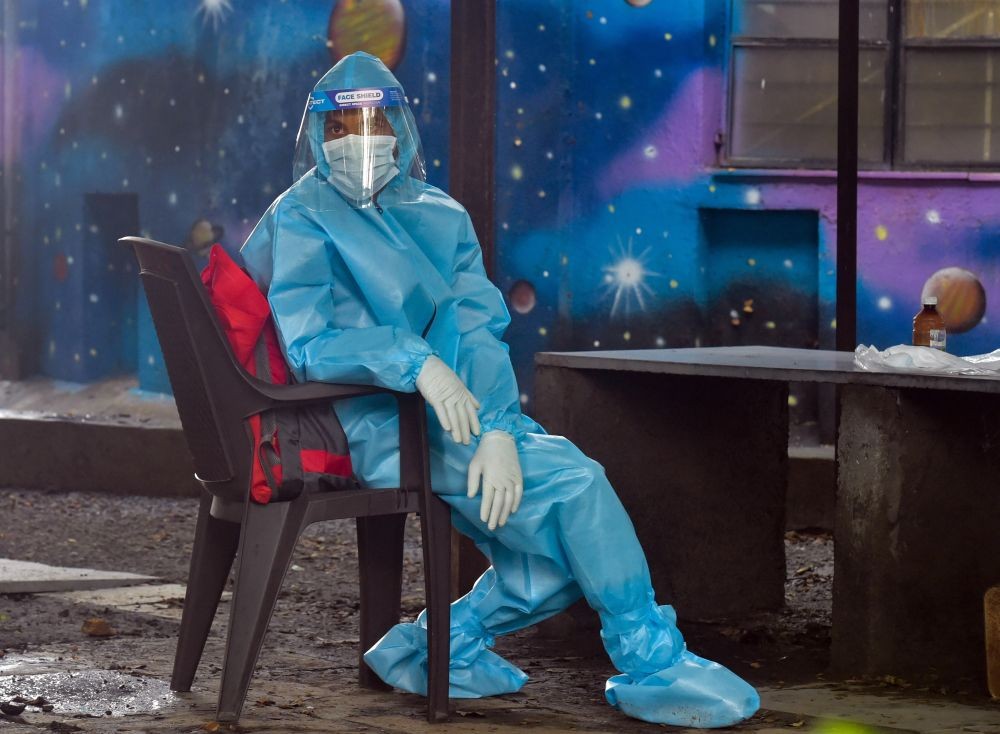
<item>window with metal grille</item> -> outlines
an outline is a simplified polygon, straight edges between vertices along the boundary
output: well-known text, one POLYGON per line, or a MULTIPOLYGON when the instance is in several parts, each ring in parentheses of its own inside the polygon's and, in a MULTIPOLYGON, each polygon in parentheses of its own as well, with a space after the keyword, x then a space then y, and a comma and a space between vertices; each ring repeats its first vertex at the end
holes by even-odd
MULTIPOLYGON (((972 168, 1000 166, 1000 0, 860 0, 859 161, 866 168, 972 168)), ((836 158, 838 1, 834 0, 732 0, 727 162, 737 166, 833 168, 836 158)))

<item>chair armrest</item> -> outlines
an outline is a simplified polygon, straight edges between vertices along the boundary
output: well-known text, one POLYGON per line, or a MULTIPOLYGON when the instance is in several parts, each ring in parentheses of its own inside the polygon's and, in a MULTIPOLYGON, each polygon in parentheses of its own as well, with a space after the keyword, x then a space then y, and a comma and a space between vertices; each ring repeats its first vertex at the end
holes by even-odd
POLYGON ((395 391, 376 386, 333 383, 313 382, 286 385, 270 383, 248 375, 248 381, 255 390, 268 398, 277 402, 286 404, 305 403, 334 400, 380 393, 391 393, 395 391))

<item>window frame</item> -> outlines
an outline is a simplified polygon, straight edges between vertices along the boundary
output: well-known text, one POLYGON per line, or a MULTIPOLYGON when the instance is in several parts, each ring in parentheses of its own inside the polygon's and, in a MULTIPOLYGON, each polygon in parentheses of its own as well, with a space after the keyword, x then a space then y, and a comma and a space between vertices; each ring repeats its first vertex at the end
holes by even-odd
MULTIPOLYGON (((859 169, 873 171, 1000 171, 1000 162, 958 161, 904 161, 905 129, 906 59, 908 49, 928 49, 937 52, 983 49, 1000 52, 1000 37, 936 38, 906 38, 905 0, 886 0, 887 22, 885 39, 859 39, 859 50, 882 50, 886 51, 885 96, 883 103, 883 160, 876 162, 859 161, 859 169)), ((729 31, 726 62, 726 105, 724 143, 721 152, 721 165, 734 168, 827 170, 836 167, 836 158, 824 159, 793 158, 789 159, 735 157, 732 150, 733 131, 736 122, 734 98, 736 85, 735 66, 736 51, 740 48, 814 48, 837 49, 837 39, 797 38, 767 38, 739 35, 733 32, 737 0, 729 0, 727 22, 729 31)))

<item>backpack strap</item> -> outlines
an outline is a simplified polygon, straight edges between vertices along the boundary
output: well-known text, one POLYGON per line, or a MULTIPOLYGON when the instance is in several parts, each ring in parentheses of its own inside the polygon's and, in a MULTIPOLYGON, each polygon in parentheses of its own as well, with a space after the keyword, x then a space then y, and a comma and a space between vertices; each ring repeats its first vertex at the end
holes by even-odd
POLYGON ((257 341, 254 347, 254 360, 256 377, 270 383, 274 381, 271 371, 270 362, 265 338, 262 335, 257 341))
MULTIPOLYGON (((274 444, 276 437, 277 424, 273 410, 265 410, 260 415, 260 438, 257 448, 257 456, 265 478, 270 489, 272 500, 278 499, 280 487, 274 469, 281 466, 281 459, 274 444)), ((254 358, 255 376, 271 383, 271 373, 265 339, 260 337, 254 346, 254 358)))
POLYGON ((270 412, 276 422, 276 427, 281 453, 280 459, 282 466, 282 479, 279 493, 275 495, 275 499, 282 500, 290 500, 299 496, 304 489, 304 476, 301 458, 301 438, 296 408, 281 408, 270 412))
POLYGON ((274 445, 274 440, 277 426, 273 410, 267 410, 260 414, 261 436, 257 448, 257 456, 266 481, 271 491, 271 500, 278 499, 280 486, 275 476, 274 467, 281 467, 281 459, 274 445))

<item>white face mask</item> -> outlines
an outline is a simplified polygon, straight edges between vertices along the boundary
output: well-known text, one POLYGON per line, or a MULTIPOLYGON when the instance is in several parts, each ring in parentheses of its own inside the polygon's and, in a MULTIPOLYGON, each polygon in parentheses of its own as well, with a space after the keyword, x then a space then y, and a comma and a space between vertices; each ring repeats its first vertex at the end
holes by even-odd
POLYGON ((343 137, 324 142, 322 148, 330 169, 328 180, 347 198, 353 201, 363 201, 372 197, 399 173, 394 153, 396 146, 396 138, 390 135, 368 136, 350 134, 343 137))

